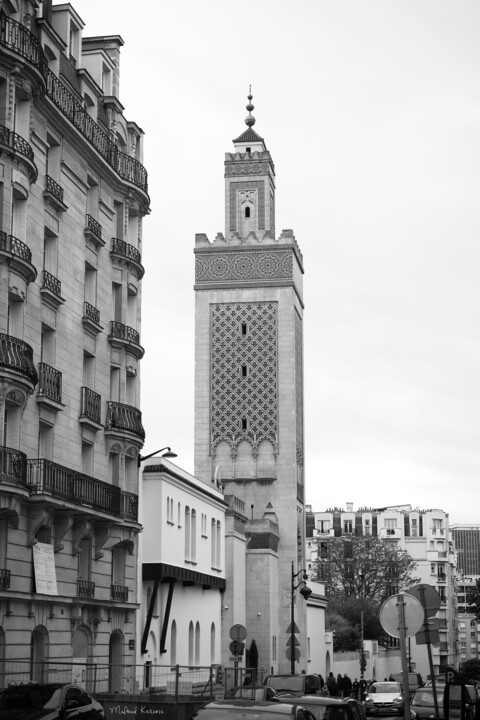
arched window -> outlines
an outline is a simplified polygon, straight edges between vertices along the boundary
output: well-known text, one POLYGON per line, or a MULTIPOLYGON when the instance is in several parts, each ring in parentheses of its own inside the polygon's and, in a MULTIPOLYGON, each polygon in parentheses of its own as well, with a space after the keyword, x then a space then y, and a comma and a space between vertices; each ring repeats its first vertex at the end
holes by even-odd
POLYGON ((198 621, 197 622, 195 628, 195 665, 200 665, 200 625, 198 621))
POLYGON ((251 210, 249 206, 248 206, 246 207, 245 208, 245 218, 250 218, 251 214, 251 210))
POLYGON ((211 526, 211 567, 214 568, 216 567, 215 562, 216 564, 216 521, 212 517, 211 526))
POLYGON ((189 626, 188 641, 188 658, 189 666, 193 666, 194 662, 194 629, 193 622, 190 622, 189 626))
POLYGON ((192 562, 196 562, 196 510, 192 509, 191 514, 191 548, 190 559, 192 562))
POLYGON ((221 525, 220 521, 217 521, 216 526, 216 568, 220 569, 222 564, 221 561, 221 525))
POLYGON ((30 659, 31 663, 30 674, 30 679, 34 682, 42 683, 44 680, 44 665, 47 658, 47 648, 48 634, 46 629, 42 626, 38 626, 32 631, 31 642, 31 648, 30 659))

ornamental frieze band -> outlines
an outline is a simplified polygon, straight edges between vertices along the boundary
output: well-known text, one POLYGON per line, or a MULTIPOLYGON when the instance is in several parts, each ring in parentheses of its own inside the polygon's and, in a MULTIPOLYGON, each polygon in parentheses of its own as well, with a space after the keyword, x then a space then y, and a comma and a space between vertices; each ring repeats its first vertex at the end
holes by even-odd
POLYGON ((254 174, 252 175, 264 174, 268 173, 269 167, 268 163, 255 163, 234 163, 225 165, 225 176, 238 175, 247 175, 254 174))
POLYGON ((195 280, 196 284, 207 283, 219 283, 244 281, 248 282, 265 280, 270 281, 292 281, 293 275, 292 250, 267 250, 251 252, 220 252, 196 255, 195 280))

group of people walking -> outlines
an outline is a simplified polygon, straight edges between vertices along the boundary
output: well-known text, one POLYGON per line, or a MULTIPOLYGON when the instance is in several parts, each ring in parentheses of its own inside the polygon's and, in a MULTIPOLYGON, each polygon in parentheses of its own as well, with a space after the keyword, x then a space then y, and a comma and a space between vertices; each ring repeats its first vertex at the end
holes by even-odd
POLYGON ((367 692, 368 682, 362 677, 359 682, 356 677, 353 682, 347 674, 334 676, 333 672, 330 672, 327 678, 324 688, 330 696, 335 697, 346 698, 351 697, 361 701, 364 700, 367 692))

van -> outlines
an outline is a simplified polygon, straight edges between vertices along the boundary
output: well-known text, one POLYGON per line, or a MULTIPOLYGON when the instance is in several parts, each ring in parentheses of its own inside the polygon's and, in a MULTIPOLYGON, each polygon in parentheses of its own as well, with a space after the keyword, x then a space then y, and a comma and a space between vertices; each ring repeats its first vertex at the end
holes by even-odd
MULTIPOLYGON (((408 687, 410 696, 421 686, 423 685, 423 682, 421 674, 413 672, 409 672, 408 675, 408 687)), ((389 680, 396 681, 400 683, 403 689, 403 672, 398 673, 390 674, 389 680)))

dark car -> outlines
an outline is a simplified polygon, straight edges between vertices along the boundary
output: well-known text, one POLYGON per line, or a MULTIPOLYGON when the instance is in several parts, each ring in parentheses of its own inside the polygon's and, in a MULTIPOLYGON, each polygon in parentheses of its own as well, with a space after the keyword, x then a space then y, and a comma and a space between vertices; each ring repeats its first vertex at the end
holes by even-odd
POLYGON ((280 698, 280 701, 285 703, 289 702, 296 703, 309 710, 314 716, 316 720, 365 720, 365 713, 361 704, 353 699, 343 699, 326 696, 312 695, 304 695, 306 696, 288 698, 286 697, 280 698))
POLYGON ((46 683, 30 683, 21 685, 13 685, 0 692, 0 719, 7 720, 57 720, 79 718, 83 720, 99 720, 105 717, 102 705, 81 687, 74 684, 46 683))
POLYGON ((258 702, 238 699, 227 699, 208 703, 197 710, 190 716, 189 720, 316 720, 311 712, 305 708, 295 703, 285 703, 273 701, 262 701, 258 702))
MULTIPOLYGON (((430 720, 430 718, 435 718, 435 709, 433 692, 433 688, 424 686, 418 689, 414 694, 411 701, 411 707, 415 712, 419 720, 430 720)), ((465 717, 469 720, 474 720, 475 716, 477 699, 477 693, 475 687, 471 685, 466 685, 465 687, 470 700, 467 704, 465 717)), ((460 718, 460 686, 453 684, 450 688, 450 694, 451 706, 458 705, 458 718, 460 718), (458 699, 454 696, 458 693, 458 699)), ((440 720, 444 719, 444 708, 443 704, 444 696, 444 686, 436 687, 436 693, 440 720)))
POLYGON ((278 695, 282 695, 297 696, 320 693, 321 691, 321 681, 319 676, 314 674, 302 674, 296 675, 284 674, 270 675, 266 677, 264 684, 275 689, 278 695))

